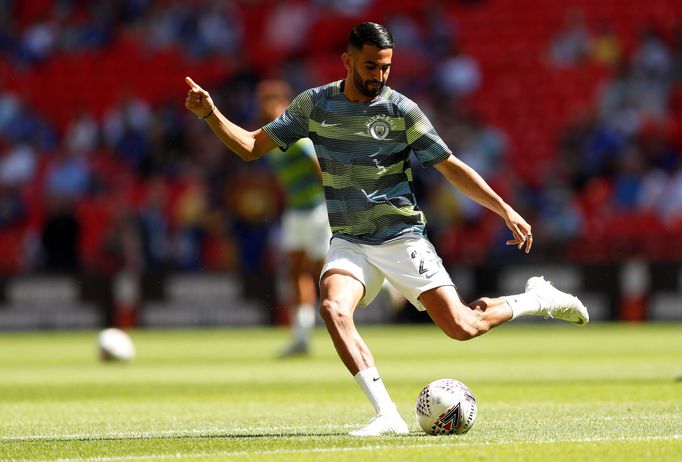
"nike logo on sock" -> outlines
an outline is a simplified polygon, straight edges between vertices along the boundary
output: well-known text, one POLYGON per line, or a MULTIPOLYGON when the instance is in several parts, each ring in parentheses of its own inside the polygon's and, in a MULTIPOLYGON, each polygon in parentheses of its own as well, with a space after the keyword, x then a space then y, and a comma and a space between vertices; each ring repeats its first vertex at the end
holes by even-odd
POLYGON ((381 380, 380 377, 376 377, 372 379, 374 381, 372 382, 376 382, 380 380, 381 380))

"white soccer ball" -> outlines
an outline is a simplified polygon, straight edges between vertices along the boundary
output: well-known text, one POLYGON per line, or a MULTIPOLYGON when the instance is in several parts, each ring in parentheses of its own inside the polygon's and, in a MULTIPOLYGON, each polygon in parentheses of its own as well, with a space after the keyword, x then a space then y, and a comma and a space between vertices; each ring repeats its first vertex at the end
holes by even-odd
POLYGON ((470 389, 458 380, 445 378, 437 380, 425 386, 419 395, 416 404, 416 417, 420 427, 429 435, 451 434, 463 434, 469 431, 474 424, 477 414, 476 400, 470 389))
POLYGON ((108 328, 101 331, 98 336, 97 343, 100 359, 105 360, 124 361, 128 361, 134 358, 135 354, 135 348, 133 343, 128 334, 121 330, 116 328, 108 328))

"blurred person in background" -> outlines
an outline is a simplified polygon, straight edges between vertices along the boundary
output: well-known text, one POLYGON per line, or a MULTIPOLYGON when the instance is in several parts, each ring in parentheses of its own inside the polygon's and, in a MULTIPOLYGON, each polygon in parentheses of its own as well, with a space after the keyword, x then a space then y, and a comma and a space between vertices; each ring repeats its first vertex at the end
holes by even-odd
POLYGON ((437 326, 448 336, 457 340, 467 340, 481 335, 498 325, 524 315, 554 317, 582 326, 590 320, 587 310, 577 298, 558 290, 542 277, 529 278, 524 293, 498 298, 480 298, 470 304, 463 302, 442 261, 425 235, 426 218, 417 205, 413 190, 409 156, 413 153, 423 166, 434 166, 455 187, 502 218, 513 235, 506 243, 529 253, 533 244, 532 227, 473 170, 452 154, 417 104, 386 85, 393 57, 393 38, 387 28, 375 23, 362 23, 352 29, 342 60, 347 73, 344 79, 305 91, 297 96, 281 116, 257 130, 249 132, 229 121, 216 107, 209 93, 187 76, 186 82, 190 88, 185 99, 185 107, 208 124, 214 133, 227 147, 244 160, 254 160, 279 147, 286 150, 300 139, 308 137, 313 141, 322 171, 330 223, 333 235, 320 283, 321 295, 320 312, 340 358, 374 407, 376 415, 365 428, 351 432, 351 436, 373 436, 408 433, 408 428, 382 381, 369 348, 358 332, 353 319, 356 307, 368 305, 377 294, 386 278, 419 310, 426 310, 437 326))
MULTIPOLYGON (((309 139, 305 138, 294 143, 285 151, 277 147, 266 156, 284 193, 284 203, 285 209, 282 216, 282 228, 281 245, 285 255, 285 261, 293 297, 289 305, 290 319, 293 336, 292 343, 280 353, 284 357, 308 353, 310 348, 310 334, 315 325, 316 309, 318 299, 317 282, 328 248, 331 236, 322 184, 322 175, 312 143, 309 139)), ((256 89, 260 122, 264 125, 275 119, 285 111, 291 102, 291 90, 286 82, 269 80, 261 82, 256 89)))
POLYGON ((50 273, 60 273, 77 274, 80 269, 79 239, 82 233, 82 227, 77 215, 73 199, 67 196, 49 195, 47 199, 47 216, 41 232, 41 241, 44 260, 43 269, 50 273))
POLYGON ((567 13, 563 27, 552 40, 549 51, 551 63, 558 68, 570 68, 581 64, 585 62, 589 56, 592 39, 591 34, 586 24, 583 12, 580 10, 572 10, 567 13))

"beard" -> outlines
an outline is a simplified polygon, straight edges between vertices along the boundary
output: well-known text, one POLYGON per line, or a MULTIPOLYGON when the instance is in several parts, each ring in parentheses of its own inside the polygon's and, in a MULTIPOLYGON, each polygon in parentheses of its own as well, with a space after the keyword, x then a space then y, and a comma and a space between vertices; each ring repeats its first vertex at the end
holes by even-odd
POLYGON ((381 81, 377 81, 373 80, 363 81, 360 75, 353 69, 353 82, 356 88, 365 96, 371 98, 378 96, 381 92, 386 82, 381 81), (377 85, 369 86, 372 84, 376 84, 377 85))

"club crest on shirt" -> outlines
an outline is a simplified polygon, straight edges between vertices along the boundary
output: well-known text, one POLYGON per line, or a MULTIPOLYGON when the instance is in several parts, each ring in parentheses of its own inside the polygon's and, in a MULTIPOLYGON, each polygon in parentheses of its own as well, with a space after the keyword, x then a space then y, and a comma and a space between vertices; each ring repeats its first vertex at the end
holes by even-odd
POLYGON ((367 123, 368 130, 370 135, 375 139, 380 140, 386 140, 389 134, 394 127, 395 123, 390 117, 384 114, 380 114, 370 118, 367 123))

